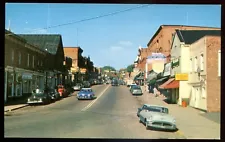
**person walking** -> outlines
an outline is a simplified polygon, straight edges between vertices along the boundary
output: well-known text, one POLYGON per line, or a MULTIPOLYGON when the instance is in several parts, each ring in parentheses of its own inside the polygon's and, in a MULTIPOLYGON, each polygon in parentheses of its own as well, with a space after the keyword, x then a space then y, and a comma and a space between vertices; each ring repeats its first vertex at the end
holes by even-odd
POLYGON ((154 96, 157 97, 157 91, 158 91, 155 86, 153 90, 154 92, 154 96))

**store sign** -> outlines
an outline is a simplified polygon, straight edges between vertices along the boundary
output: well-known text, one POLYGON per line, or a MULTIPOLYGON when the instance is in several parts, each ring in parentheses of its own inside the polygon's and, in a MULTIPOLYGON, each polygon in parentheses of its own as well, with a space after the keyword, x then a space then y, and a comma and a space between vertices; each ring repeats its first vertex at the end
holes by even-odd
POLYGON ((30 79, 31 81, 32 77, 32 74, 27 73, 23 73, 22 75, 22 79, 26 79, 29 80, 30 79))
MULTIPOLYGON (((147 64, 145 65, 152 64, 152 68, 154 72, 158 73, 163 72, 164 68, 164 64, 166 63, 166 56, 164 54, 160 53, 152 53, 152 55, 147 58, 147 64)), ((146 68, 147 70, 147 67, 146 68)))
POLYGON ((177 67, 175 66, 179 66, 179 59, 177 58, 173 60, 172 63, 172 68, 177 67))
POLYGON ((184 73, 180 73, 182 74, 175 74, 175 80, 183 81, 187 81, 188 79, 188 74, 184 73))
POLYGON ((171 63, 167 63, 165 66, 164 72, 163 76, 167 76, 171 75, 171 63))

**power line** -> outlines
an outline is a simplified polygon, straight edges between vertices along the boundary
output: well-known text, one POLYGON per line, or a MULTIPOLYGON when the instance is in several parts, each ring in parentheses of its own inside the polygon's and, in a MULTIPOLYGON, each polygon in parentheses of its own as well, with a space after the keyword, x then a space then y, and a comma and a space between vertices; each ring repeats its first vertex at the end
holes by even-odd
POLYGON ((141 5, 136 7, 130 8, 123 10, 110 13, 94 17, 90 18, 87 18, 85 19, 72 22, 70 22, 62 24, 57 25, 49 26, 45 28, 40 29, 40 28, 32 30, 31 32, 40 30, 45 29, 54 28, 64 26, 78 23, 87 21, 96 19, 104 17, 118 14, 124 12, 130 11, 135 9, 142 8, 149 6, 151 4, 144 4, 146 5, 141 5))

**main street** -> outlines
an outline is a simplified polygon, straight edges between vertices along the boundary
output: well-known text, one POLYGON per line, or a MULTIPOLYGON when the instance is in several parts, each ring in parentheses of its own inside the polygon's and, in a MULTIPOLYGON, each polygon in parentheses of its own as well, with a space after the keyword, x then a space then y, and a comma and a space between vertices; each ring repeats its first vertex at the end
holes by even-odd
POLYGON ((139 122, 137 116, 136 117, 137 108, 141 106, 140 102, 138 101, 136 97, 131 95, 128 88, 125 86, 114 87, 109 85, 100 85, 92 87, 98 99, 92 100, 88 100, 78 101, 75 93, 69 97, 51 104, 43 106, 32 106, 28 107, 12 112, 10 116, 5 116, 5 137, 33 137, 37 138, 41 137, 60 138, 133 138, 154 139, 177 138, 181 138, 177 133, 173 132, 156 131, 150 130, 146 130, 144 125, 139 122))

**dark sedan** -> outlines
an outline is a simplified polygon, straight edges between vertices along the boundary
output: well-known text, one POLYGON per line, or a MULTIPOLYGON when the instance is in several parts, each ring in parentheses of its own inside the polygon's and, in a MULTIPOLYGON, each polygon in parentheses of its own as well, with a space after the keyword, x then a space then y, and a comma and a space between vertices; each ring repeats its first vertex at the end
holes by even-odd
POLYGON ((51 103, 51 98, 50 94, 42 89, 37 89, 33 91, 31 97, 28 98, 27 103, 30 104, 47 104, 51 103))

